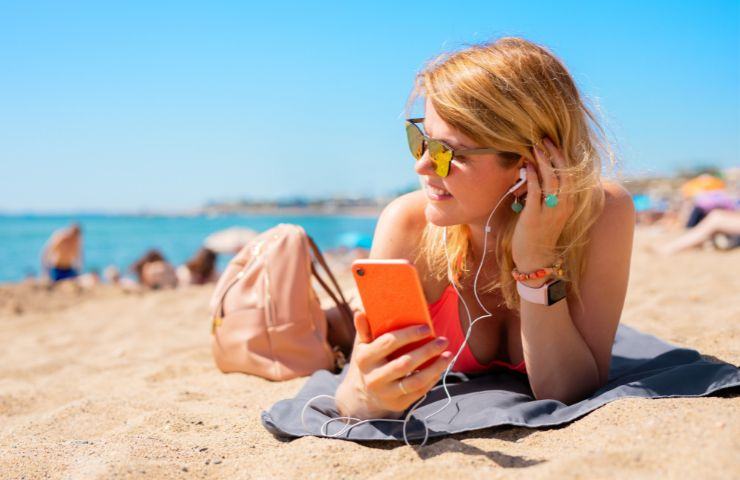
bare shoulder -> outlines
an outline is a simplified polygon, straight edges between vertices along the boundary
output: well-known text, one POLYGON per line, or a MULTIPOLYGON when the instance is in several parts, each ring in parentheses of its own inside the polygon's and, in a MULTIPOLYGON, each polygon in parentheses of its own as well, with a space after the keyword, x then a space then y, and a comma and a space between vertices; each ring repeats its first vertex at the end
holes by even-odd
POLYGON ((603 180, 602 183, 606 196, 607 201, 612 201, 619 200, 632 202, 632 197, 628 190, 618 182, 603 180))
POLYGON ((632 196, 629 191, 617 182, 609 181, 602 181, 604 196, 604 206, 603 210, 594 224, 591 231, 591 242, 594 249, 593 255, 600 256, 614 254, 616 242, 624 245, 626 254, 631 249, 636 221, 636 213, 632 196))
POLYGON ((370 258, 405 258, 413 262, 413 257, 421 234, 426 223, 424 213, 425 199, 422 191, 418 190, 399 196, 388 204, 380 214, 376 227, 371 251, 370 258))
POLYGON ((631 217, 634 222, 635 210, 634 204, 631 193, 625 187, 618 183, 613 181, 602 181, 605 197, 604 211, 602 213, 602 221, 622 219, 620 220, 626 220, 631 217))

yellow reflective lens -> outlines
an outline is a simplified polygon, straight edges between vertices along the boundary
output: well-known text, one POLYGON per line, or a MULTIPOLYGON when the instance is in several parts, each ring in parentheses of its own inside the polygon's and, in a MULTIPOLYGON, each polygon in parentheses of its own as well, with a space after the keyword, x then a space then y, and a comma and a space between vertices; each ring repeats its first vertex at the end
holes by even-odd
POLYGON ((433 140, 429 142, 429 151, 430 157, 435 167, 435 172, 441 177, 445 177, 448 175, 453 154, 453 152, 439 142, 433 140))
POLYGON ((424 139, 423 135, 418 128, 413 124, 407 121, 406 128, 407 138, 410 150, 415 159, 420 159, 423 154, 424 143, 424 139))
POLYGON ((449 173, 450 165, 453 155, 453 151, 443 143, 439 141, 428 139, 422 132, 417 125, 411 122, 406 122, 406 133, 410 151, 416 160, 420 160, 425 152, 425 148, 429 150, 429 156, 434 168, 436 174, 441 177, 446 177, 449 173))

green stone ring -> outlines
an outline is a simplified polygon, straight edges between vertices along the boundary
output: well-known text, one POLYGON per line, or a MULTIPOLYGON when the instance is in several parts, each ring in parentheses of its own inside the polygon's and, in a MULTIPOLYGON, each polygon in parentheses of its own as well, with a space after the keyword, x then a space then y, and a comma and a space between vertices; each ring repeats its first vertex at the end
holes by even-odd
POLYGON ((548 194, 545 199, 545 203, 547 207, 554 208, 558 203, 558 198, 556 194, 548 194))

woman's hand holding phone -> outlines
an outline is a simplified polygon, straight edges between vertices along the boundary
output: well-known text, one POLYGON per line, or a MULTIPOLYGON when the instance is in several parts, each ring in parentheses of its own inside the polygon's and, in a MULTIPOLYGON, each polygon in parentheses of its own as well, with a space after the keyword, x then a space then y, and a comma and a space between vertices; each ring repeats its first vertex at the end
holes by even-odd
POLYGON ((419 326, 411 326, 387 332, 373 340, 366 314, 361 311, 355 313, 354 321, 357 335, 347 375, 337 391, 336 400, 341 414, 362 418, 399 418, 404 411, 432 388, 450 363, 452 356, 451 352, 444 352, 448 342, 444 337, 439 337, 390 361, 386 357, 401 347, 428 338, 431 332, 419 326), (439 357, 426 368, 416 371, 421 365, 435 357, 439 357), (403 381, 404 394, 399 385, 399 381, 403 381))

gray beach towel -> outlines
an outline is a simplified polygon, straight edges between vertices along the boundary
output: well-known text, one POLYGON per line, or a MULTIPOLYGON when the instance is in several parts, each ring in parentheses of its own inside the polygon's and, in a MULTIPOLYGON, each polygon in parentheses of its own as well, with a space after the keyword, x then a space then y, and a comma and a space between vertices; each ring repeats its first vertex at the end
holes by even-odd
MULTIPOLYGON (((740 385, 740 372, 736 366, 703 358, 697 351, 674 346, 620 324, 614 343, 608 383, 588 398, 568 406, 556 400, 535 400, 525 375, 513 371, 498 370, 478 375, 451 372, 447 377, 447 385, 452 401, 445 409, 426 420, 429 438, 503 425, 531 427, 547 427, 569 423, 614 400, 628 397, 655 398, 704 396, 740 385)), ((316 371, 306 382, 295 398, 279 401, 261 415, 262 424, 278 439, 285 440, 308 435, 321 436, 320 428, 326 421, 339 416, 332 398, 316 398, 305 411, 305 430, 301 421, 301 413, 307 401, 317 395, 333 395, 347 371, 348 365, 337 375, 325 370, 316 371)), ((347 428, 337 438, 363 441, 372 440, 397 440, 403 442, 403 423, 374 421, 347 428)), ((407 437, 410 442, 423 440, 425 435, 423 419, 443 406, 448 401, 441 379, 414 412, 407 425, 407 437)), ((345 428, 346 419, 340 419, 326 425, 326 436, 332 436, 345 428)))

